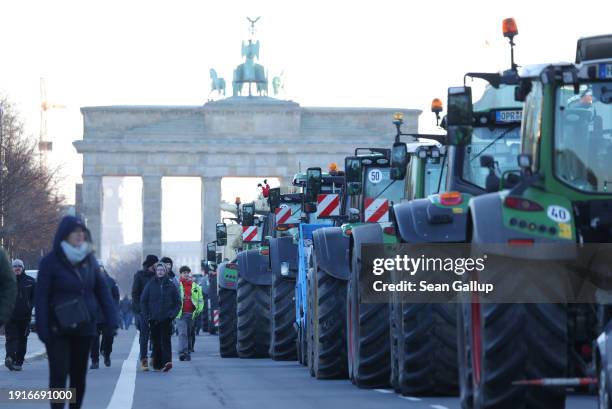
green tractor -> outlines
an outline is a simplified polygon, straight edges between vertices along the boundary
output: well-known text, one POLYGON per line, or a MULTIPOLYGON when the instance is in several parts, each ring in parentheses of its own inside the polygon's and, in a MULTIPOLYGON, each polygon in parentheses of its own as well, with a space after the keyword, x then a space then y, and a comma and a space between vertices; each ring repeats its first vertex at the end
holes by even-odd
MULTIPOLYGON (((525 67, 521 70, 516 99, 524 102, 521 136, 521 152, 518 158, 519 172, 509 172, 503 177, 513 188, 472 198, 469 205, 467 232, 473 254, 487 253, 490 263, 494 261, 527 265, 546 273, 560 267, 578 271, 587 280, 595 283, 608 281, 612 255, 610 249, 612 238, 612 63, 612 35, 580 39, 578 43, 575 64, 549 64, 525 67)), ((462 404, 464 408, 563 408, 565 404, 565 387, 587 384, 594 377, 591 348, 599 329, 597 303, 587 300, 580 303, 535 301, 531 303, 484 303, 476 294, 461 304, 462 313, 458 315, 462 329, 459 333, 462 404), (556 385, 556 388, 523 385, 556 385)), ((516 278, 508 273, 503 275, 499 284, 509 289, 516 285, 516 278)), ((596 301, 610 300, 609 290, 601 289, 596 292, 596 301)), ((545 288, 517 288, 517 295, 529 290, 536 295, 545 288)), ((557 280, 551 280, 546 287, 558 286, 557 280)))
POLYGON ((392 148, 361 148, 356 150, 354 155, 345 159, 346 188, 340 205, 344 210, 343 224, 318 229, 312 233, 313 249, 311 261, 311 277, 309 281, 309 302, 311 314, 311 373, 319 379, 338 378, 350 375, 353 382, 360 387, 379 387, 389 384, 389 319, 387 305, 362 304, 357 308, 356 296, 357 286, 353 277, 350 262, 352 256, 362 243, 395 242, 395 235, 389 215, 391 205, 411 195, 423 193, 424 189, 421 183, 405 177, 409 158, 419 159, 411 161, 411 167, 420 174, 412 173, 412 178, 437 179, 434 167, 440 168, 440 152, 435 141, 414 142, 409 145, 398 141, 392 148), (374 229, 374 236, 366 235, 374 229))

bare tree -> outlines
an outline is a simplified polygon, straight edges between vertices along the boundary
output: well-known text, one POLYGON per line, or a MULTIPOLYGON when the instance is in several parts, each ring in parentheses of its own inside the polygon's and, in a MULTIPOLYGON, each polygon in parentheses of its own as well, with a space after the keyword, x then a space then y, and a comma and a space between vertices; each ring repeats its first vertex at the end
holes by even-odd
POLYGON ((0 124, 0 240, 11 256, 23 259, 28 268, 37 268, 40 257, 51 249, 54 233, 58 224, 64 199, 58 192, 58 173, 41 164, 38 158, 35 141, 25 135, 23 123, 13 105, 5 98, 0 98, 0 106, 2 113, 0 124))

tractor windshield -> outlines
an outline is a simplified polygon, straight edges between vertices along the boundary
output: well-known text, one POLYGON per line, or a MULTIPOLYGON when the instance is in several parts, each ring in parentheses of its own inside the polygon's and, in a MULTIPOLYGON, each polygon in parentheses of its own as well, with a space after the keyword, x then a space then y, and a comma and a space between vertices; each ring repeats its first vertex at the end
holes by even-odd
POLYGON ((496 175, 501 176, 505 171, 517 169, 517 158, 520 148, 520 123, 508 126, 501 126, 492 128, 484 127, 474 127, 471 144, 467 146, 465 151, 466 157, 464 162, 463 179, 484 189, 486 186, 486 179, 489 172, 487 168, 481 167, 480 158, 483 154, 493 156, 496 166, 496 175))
POLYGON ((612 188, 612 82, 581 84, 577 95, 573 86, 562 86, 557 90, 555 108, 554 165, 554 171, 557 178, 576 189, 587 192, 610 193, 612 188))
POLYGON ((392 180, 390 176, 391 169, 387 167, 388 168, 368 168, 365 175, 364 186, 364 196, 368 198, 384 198, 395 203, 399 203, 404 196, 404 190, 405 180, 392 180))

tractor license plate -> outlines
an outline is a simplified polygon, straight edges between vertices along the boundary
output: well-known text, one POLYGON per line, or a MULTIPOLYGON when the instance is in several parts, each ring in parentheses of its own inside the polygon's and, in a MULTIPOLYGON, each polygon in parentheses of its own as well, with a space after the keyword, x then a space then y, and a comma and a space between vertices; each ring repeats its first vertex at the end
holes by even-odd
POLYGON ((599 67, 599 75, 600 79, 612 79, 612 64, 608 63, 606 64, 602 63, 599 67))
POLYGON ((496 114, 496 122, 501 122, 505 123, 514 122, 520 122, 522 118, 522 111, 520 110, 505 110, 503 111, 497 111, 496 114))

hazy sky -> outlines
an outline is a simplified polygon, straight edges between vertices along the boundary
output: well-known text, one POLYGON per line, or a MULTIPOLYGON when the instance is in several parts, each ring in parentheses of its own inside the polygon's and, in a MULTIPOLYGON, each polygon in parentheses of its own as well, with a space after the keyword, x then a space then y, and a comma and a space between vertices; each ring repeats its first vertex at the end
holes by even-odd
MULTIPOLYGON (((54 160, 64 167, 66 195, 73 201, 73 184, 80 180, 81 160, 70 143, 82 137, 81 106, 124 104, 172 104, 201 105, 207 100, 210 84, 209 69, 213 68, 230 83, 232 70, 240 61, 240 42, 248 36, 247 16, 262 16, 257 26, 257 37, 261 41, 260 60, 271 77, 285 71, 287 97, 305 106, 358 106, 419 108, 425 110, 419 122, 421 131, 431 130, 433 119, 428 109, 432 97, 445 97, 447 86, 461 84, 464 72, 506 69, 509 65, 508 47, 501 33, 501 20, 506 17, 516 17, 519 29, 516 57, 519 64, 574 60, 576 38, 581 36, 611 32, 612 1, 590 1, 587 12, 576 12, 577 3, 556 3, 518 0, 508 1, 318 1, 158 1, 110 0, 52 1, 4 0, 0 10, 0 92, 8 95, 22 113, 29 133, 37 137, 39 126, 39 77, 46 77, 49 102, 68 106, 49 113, 48 130, 54 142, 54 160)), ((193 191, 188 198, 199 197, 193 191)))

